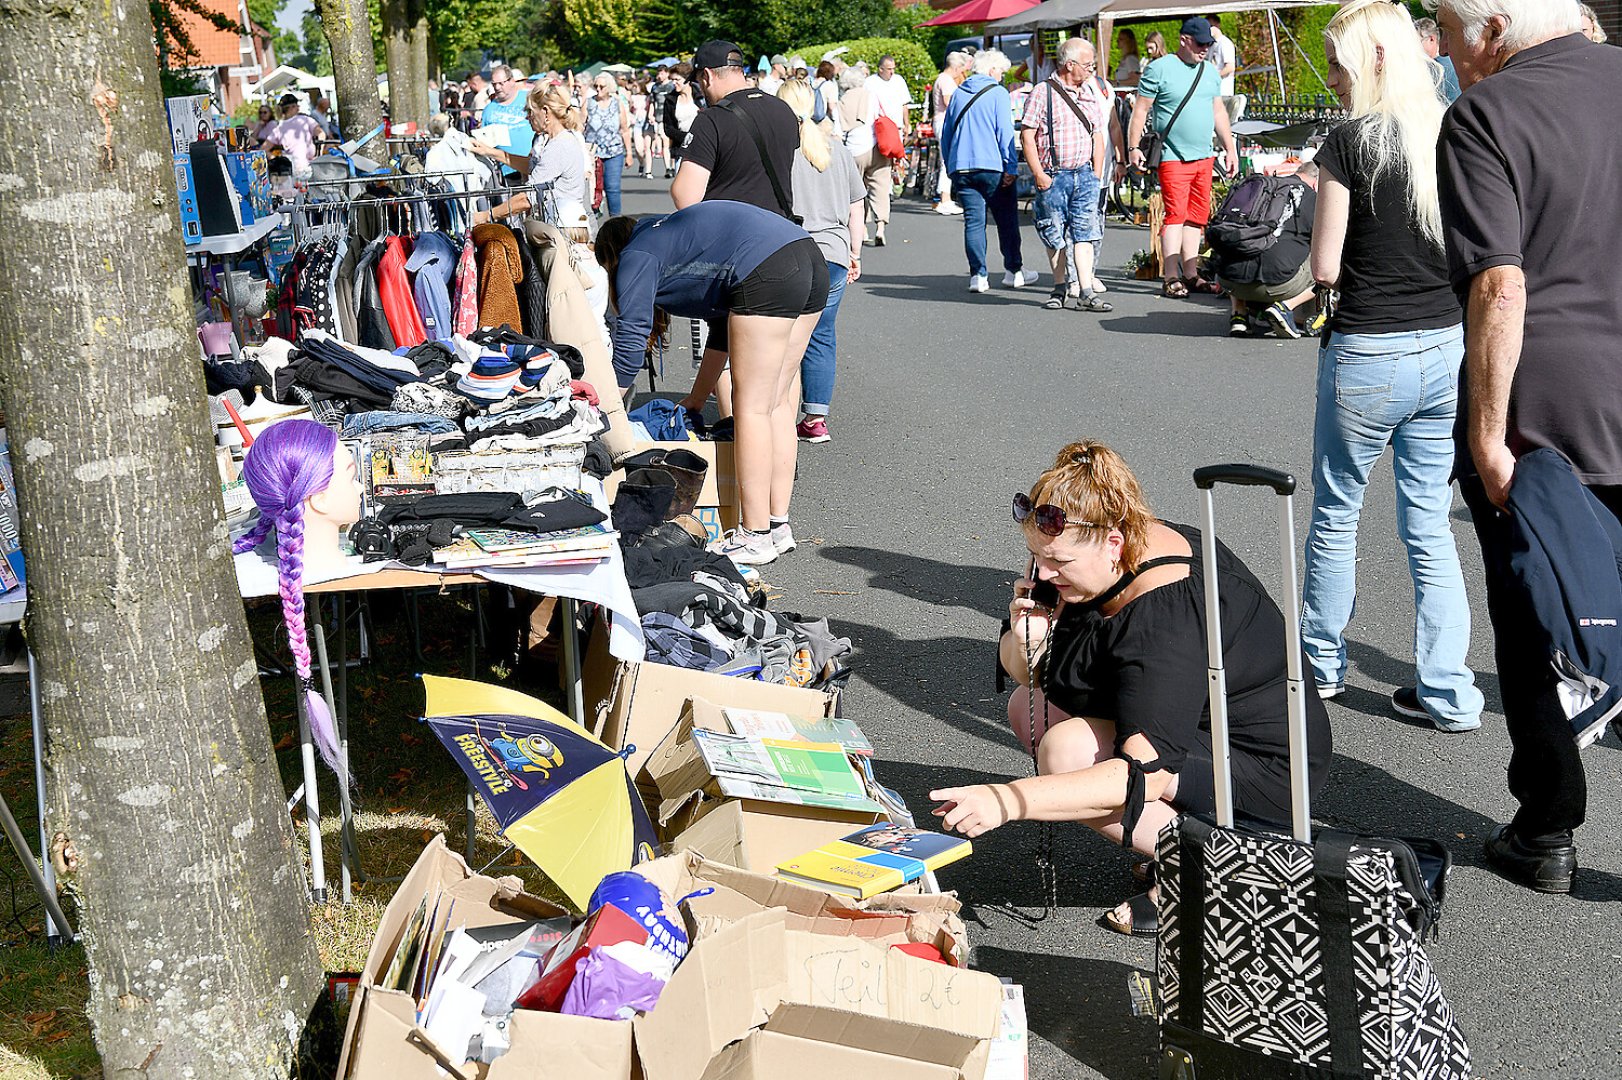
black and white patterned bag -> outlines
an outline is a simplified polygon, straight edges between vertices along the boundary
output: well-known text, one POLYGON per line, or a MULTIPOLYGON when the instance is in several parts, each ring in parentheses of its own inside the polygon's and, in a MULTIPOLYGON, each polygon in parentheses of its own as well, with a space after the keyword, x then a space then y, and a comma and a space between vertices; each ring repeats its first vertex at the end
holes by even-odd
MULTIPOLYGON (((1312 831, 1306 771, 1306 717, 1299 623, 1286 617, 1293 836, 1235 825, 1228 767, 1226 686, 1215 572, 1206 578, 1210 706, 1217 795, 1216 821, 1184 814, 1159 837, 1157 975, 1161 1003, 1161 1080, 1466 1080, 1471 1075, 1469 1049, 1422 944, 1439 916, 1446 865, 1446 850, 1431 842, 1405 842, 1312 831), (1427 876, 1415 846, 1437 863, 1427 876)), ((1292 476, 1274 470, 1242 465, 1207 467, 1194 473, 1202 497, 1204 566, 1216 566, 1212 488, 1219 483, 1268 486, 1278 492, 1287 612, 1298 611, 1292 476)))

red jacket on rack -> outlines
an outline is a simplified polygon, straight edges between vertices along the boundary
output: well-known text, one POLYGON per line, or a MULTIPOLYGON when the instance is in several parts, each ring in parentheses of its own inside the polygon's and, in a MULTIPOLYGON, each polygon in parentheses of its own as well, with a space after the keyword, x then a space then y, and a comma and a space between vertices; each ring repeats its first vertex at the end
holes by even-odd
POLYGON ((428 340, 415 301, 406 267, 410 244, 405 237, 391 236, 386 239, 384 252, 379 260, 376 272, 384 313, 397 346, 412 347, 428 340))

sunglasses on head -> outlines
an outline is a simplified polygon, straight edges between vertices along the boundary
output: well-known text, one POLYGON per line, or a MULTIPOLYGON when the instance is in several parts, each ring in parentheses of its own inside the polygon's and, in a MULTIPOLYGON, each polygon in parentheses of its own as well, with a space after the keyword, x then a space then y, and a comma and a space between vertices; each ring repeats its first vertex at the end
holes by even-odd
POLYGON ((1108 526, 1092 522, 1072 521, 1067 518, 1063 509, 1053 504, 1034 505, 1026 493, 1016 493, 1013 498, 1012 513, 1014 521, 1022 526, 1031 518, 1038 531, 1050 537, 1059 537, 1067 527, 1095 529, 1108 528, 1108 526))

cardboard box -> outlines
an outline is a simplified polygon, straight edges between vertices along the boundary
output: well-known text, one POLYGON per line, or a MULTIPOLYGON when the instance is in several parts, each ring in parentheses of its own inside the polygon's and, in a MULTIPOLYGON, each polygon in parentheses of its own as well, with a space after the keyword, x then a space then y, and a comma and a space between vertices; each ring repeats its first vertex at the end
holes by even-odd
POLYGON ((661 807, 659 828, 673 851, 693 851, 708 859, 761 874, 772 874, 778 863, 794 858, 882 819, 883 815, 875 811, 837 810, 752 800, 714 799, 696 793, 687 800, 674 800, 674 808, 661 807))
MULTIPOLYGON (((455 924, 476 927, 547 918, 568 914, 554 905, 523 892, 515 878, 495 879, 472 873, 462 858, 447 849, 442 836, 436 836, 427 846, 386 909, 364 967, 348 1024, 337 1076, 351 1080, 440 1080, 444 1075, 433 1052, 418 1039, 414 999, 406 993, 376 986, 381 969, 393 952, 420 901, 440 887, 456 900, 455 924)), ((510 1051, 490 1065, 484 1080, 510 1080, 544 1074, 591 1080, 629 1080, 635 1067, 632 1024, 622 1021, 609 1021, 519 1010, 513 1014, 510 1051)))
POLYGON ((237 193, 243 226, 248 226, 270 215, 272 211, 272 201, 268 169, 268 160, 264 151, 226 152, 223 157, 230 180, 237 193))
POLYGON ((702 1080, 716 1055, 757 1028, 816 1042, 837 1043, 956 1070, 967 1080, 981 1080, 990 1040, 999 1033, 1002 987, 993 975, 921 960, 862 938, 788 929, 788 912, 774 908, 741 919, 698 941, 665 989, 656 1008, 634 1020, 638 1053, 648 1080, 702 1080))
POLYGON ((172 152, 177 155, 187 155, 194 141, 214 138, 220 125, 219 120, 212 107, 212 99, 208 94, 165 98, 166 115, 171 135, 172 152))
POLYGON ((613 749, 636 748, 627 759, 627 770, 639 785, 653 786, 644 766, 658 746, 681 719, 689 699, 697 697, 723 705, 782 712, 802 716, 833 716, 837 701, 832 694, 650 663, 621 662, 616 666, 606 706, 597 713, 593 733, 613 749))
POLYGON ((635 871, 658 885, 668 896, 685 896, 705 888, 712 890, 683 904, 691 939, 695 942, 749 916, 774 908, 784 911, 787 928, 834 936, 855 936, 886 945, 913 943, 929 944, 954 966, 967 966, 969 947, 958 900, 952 894, 890 893, 859 902, 851 898, 828 893, 767 874, 756 873, 713 861, 690 850, 639 865, 635 871))
MULTIPOLYGON (((734 443, 692 441, 688 442, 641 442, 635 445, 630 456, 634 456, 652 449, 684 449, 696 454, 708 461, 709 468, 697 501, 695 515, 705 526, 712 541, 719 539, 724 531, 738 528, 740 508, 737 490, 734 443)), ((623 470, 617 470, 605 480, 605 490, 610 502, 625 474, 623 470)))
POLYGON ((725 1050, 713 1059, 702 1080, 796 1080, 834 1076, 882 1078, 886 1080, 957 1080, 962 1075, 958 1069, 785 1034, 770 1030, 759 1030, 725 1050))

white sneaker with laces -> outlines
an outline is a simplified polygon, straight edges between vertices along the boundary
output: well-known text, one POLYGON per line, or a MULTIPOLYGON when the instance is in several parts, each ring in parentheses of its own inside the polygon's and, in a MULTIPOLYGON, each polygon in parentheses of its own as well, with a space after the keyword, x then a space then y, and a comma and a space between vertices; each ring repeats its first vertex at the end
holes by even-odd
POLYGON ((778 554, 770 533, 750 533, 742 528, 728 532, 719 540, 709 545, 708 550, 713 553, 724 555, 738 565, 763 565, 774 561, 778 554))
POLYGON ((974 293, 984 293, 989 291, 989 283, 988 276, 984 274, 970 275, 968 290, 974 293))
POLYGON ((934 212, 944 216, 958 216, 963 214, 963 210, 960 205, 949 199, 942 199, 935 205, 934 212))
POLYGON ((1033 270, 1022 270, 1015 272, 1005 272, 1003 279, 1003 286, 1011 288, 1018 288, 1039 282, 1041 277, 1040 272, 1033 270))
POLYGON ((789 523, 773 526, 769 535, 777 556, 785 555, 795 550, 797 545, 789 523))

